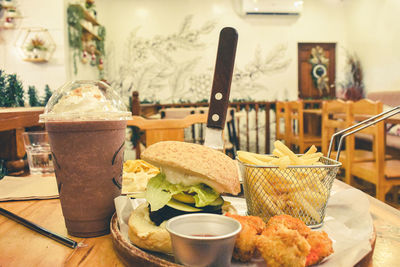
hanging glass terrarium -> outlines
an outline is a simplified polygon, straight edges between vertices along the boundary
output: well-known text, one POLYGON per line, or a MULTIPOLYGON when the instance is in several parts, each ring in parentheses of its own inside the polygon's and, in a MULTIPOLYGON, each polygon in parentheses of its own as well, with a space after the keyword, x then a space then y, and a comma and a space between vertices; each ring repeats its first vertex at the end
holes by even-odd
POLYGON ((56 47, 55 43, 53 39, 47 29, 41 28, 29 28, 27 29, 22 29, 19 37, 16 44, 22 57, 25 61, 34 62, 46 62, 50 60, 53 54, 56 47))

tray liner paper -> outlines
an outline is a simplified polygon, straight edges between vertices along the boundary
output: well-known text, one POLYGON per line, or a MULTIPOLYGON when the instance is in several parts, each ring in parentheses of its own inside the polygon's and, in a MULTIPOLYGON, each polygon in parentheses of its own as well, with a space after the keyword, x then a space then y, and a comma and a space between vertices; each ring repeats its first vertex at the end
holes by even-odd
MULTIPOLYGON (((327 206, 325 219, 322 227, 316 230, 322 230, 326 232, 333 241, 334 253, 317 266, 331 267, 344 266, 352 266, 359 262, 363 257, 371 251, 371 245, 369 241, 373 232, 373 223, 372 218, 369 212, 369 201, 366 195, 357 189, 339 189, 337 186, 333 185, 327 206)), ((126 196, 120 196, 115 199, 116 210, 121 233, 125 239, 129 242, 128 233, 128 222, 131 212, 139 205, 145 201, 144 199, 131 199, 126 196)), ((224 197, 225 200, 230 201, 241 215, 245 215, 247 211, 246 203, 244 198, 224 197)), ((253 262, 247 263, 232 262, 232 266, 259 266, 261 261, 256 259, 253 262)))

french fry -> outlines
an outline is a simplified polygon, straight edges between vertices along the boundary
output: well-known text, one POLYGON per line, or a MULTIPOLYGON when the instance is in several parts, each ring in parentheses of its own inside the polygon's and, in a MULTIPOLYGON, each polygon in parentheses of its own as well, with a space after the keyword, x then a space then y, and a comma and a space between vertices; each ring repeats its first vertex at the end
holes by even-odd
POLYGON ((273 195, 265 194, 265 193, 260 186, 255 186, 257 187, 249 188, 250 191, 254 193, 252 203, 253 203, 257 204, 252 206, 253 210, 250 210, 252 214, 256 215, 258 214, 262 214, 264 215, 266 210, 269 214, 274 215, 283 214, 282 210, 275 204, 276 202, 275 198, 273 195))
POLYGON ((318 209, 322 208, 322 207, 325 203, 327 199, 321 194, 316 192, 308 191, 301 191, 303 192, 299 192, 309 203, 318 209))
POLYGON ((297 155, 290 150, 286 145, 279 141, 275 141, 274 145, 273 156, 264 155, 243 151, 237 151, 238 158, 243 162, 255 165, 266 166, 265 168, 258 168, 246 167, 246 173, 248 184, 248 188, 252 212, 257 215, 269 217, 275 215, 286 213, 301 219, 307 224, 320 223, 322 219, 320 212, 323 207, 326 203, 329 196, 329 190, 325 184, 325 179, 329 173, 329 169, 317 167, 325 165, 319 159, 324 155, 313 145, 304 155, 297 155))
POLYGON ((278 165, 280 169, 286 169, 291 163, 289 156, 285 156, 280 158, 279 159, 277 163, 277 165, 278 165))
POLYGON ((302 197, 300 193, 293 193, 292 196, 292 201, 293 201, 297 204, 295 205, 301 207, 306 214, 308 215, 318 223, 322 222, 321 221, 321 217, 319 213, 317 211, 306 199, 302 197))
POLYGON ((244 162, 247 163, 255 165, 265 165, 269 163, 271 161, 275 159, 275 158, 270 156, 253 153, 244 151, 238 151, 237 154, 239 159, 244 162))
POLYGON ((280 141, 279 140, 274 142, 275 149, 279 150, 282 153, 288 156, 296 166, 299 162, 298 156, 295 154, 286 146, 280 141))
POLYGON ((254 154, 254 158, 255 157, 260 160, 266 162, 268 162, 274 159, 275 158, 270 156, 258 154, 254 154))
POLYGON ((285 155, 284 153, 277 149, 274 149, 273 151, 273 155, 279 158, 282 157, 286 156, 285 155))
POLYGON ((127 160, 123 165, 122 188, 122 194, 128 194, 133 192, 137 192, 144 191, 146 187, 148 180, 159 173, 159 169, 152 165, 142 160, 127 160))
POLYGON ((265 165, 265 162, 264 162, 260 160, 255 157, 254 157, 253 153, 243 151, 239 151, 237 152, 238 156, 239 160, 240 160, 245 163, 256 165, 265 165))
POLYGON ((310 148, 304 155, 308 155, 313 154, 317 152, 317 149, 315 145, 312 145, 310 148))

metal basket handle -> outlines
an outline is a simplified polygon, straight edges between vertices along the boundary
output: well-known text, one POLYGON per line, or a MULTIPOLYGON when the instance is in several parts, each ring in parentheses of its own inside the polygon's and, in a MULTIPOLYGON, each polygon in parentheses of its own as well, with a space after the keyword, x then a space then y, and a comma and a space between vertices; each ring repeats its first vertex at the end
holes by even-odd
POLYGON ((381 121, 391 117, 399 113, 400 113, 400 105, 389 110, 376 115, 372 117, 362 121, 358 123, 340 131, 339 131, 332 135, 329 146, 327 157, 330 158, 330 156, 334 140, 336 136, 343 134, 340 139, 339 141, 336 159, 336 161, 339 161, 340 153, 342 147, 343 141, 346 137, 362 130, 381 121), (355 128, 358 128, 354 130, 351 130, 355 128), (349 132, 347 133, 344 132, 349 132))

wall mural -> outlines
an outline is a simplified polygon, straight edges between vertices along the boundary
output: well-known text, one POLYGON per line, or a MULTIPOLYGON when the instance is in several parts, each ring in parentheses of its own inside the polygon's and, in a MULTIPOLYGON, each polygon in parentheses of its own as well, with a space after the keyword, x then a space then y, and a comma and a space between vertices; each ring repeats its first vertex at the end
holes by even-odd
MULTIPOLYGON (((111 81, 113 87, 121 92, 119 93, 127 98, 134 90, 139 91, 140 100, 151 104, 155 102, 167 103, 208 101, 212 84, 215 61, 204 64, 203 56, 207 47, 207 37, 217 26, 217 22, 210 20, 199 26, 192 25, 193 15, 186 16, 181 25, 173 34, 165 35, 156 34, 151 38, 144 38, 140 36, 140 26, 132 31, 126 41, 125 48, 125 58, 120 66, 116 66, 118 70, 118 77, 111 81)), ((253 58, 244 64, 239 64, 236 60, 231 89, 231 100, 275 100, 270 97, 277 94, 268 85, 267 78, 274 74, 284 72, 289 66, 292 60, 287 55, 287 45, 279 44, 266 54, 260 45, 256 46, 253 58)), ((255 125, 254 121, 255 114, 254 110, 249 113, 250 127, 250 151, 255 151, 255 131, 259 132, 260 143, 264 141, 265 118, 265 111, 259 111, 259 124, 255 125)), ((241 147, 245 146, 245 131, 241 131, 241 147)), ((239 127, 245 130, 245 120, 241 120, 239 127)), ((271 137, 275 136, 274 131, 275 127, 271 125, 271 137)), ((288 100, 287 91, 284 91, 284 98, 288 100)), ((114 57, 114 50, 107 55, 114 57)), ((270 121, 274 121, 273 113, 270 121)))
MULTIPOLYGON (((207 36, 217 27, 217 22, 210 20, 197 27, 192 25, 193 15, 186 16, 181 25, 174 34, 166 35, 155 35, 151 38, 144 38, 140 36, 138 27, 132 31, 126 41, 125 50, 125 59, 119 67, 119 76, 111 82, 114 87, 120 91, 121 95, 128 96, 135 90, 139 91, 140 99, 149 102, 174 103, 179 102, 195 102, 208 100, 211 88, 215 61, 208 65, 202 63, 202 55, 207 47, 207 36)), ((286 70, 291 62, 287 55, 287 45, 280 44, 264 56, 261 46, 256 47, 253 58, 242 67, 236 62, 231 91, 231 99, 273 100, 271 99, 255 99, 254 95, 268 95, 269 89, 265 80, 267 76, 286 70)))

